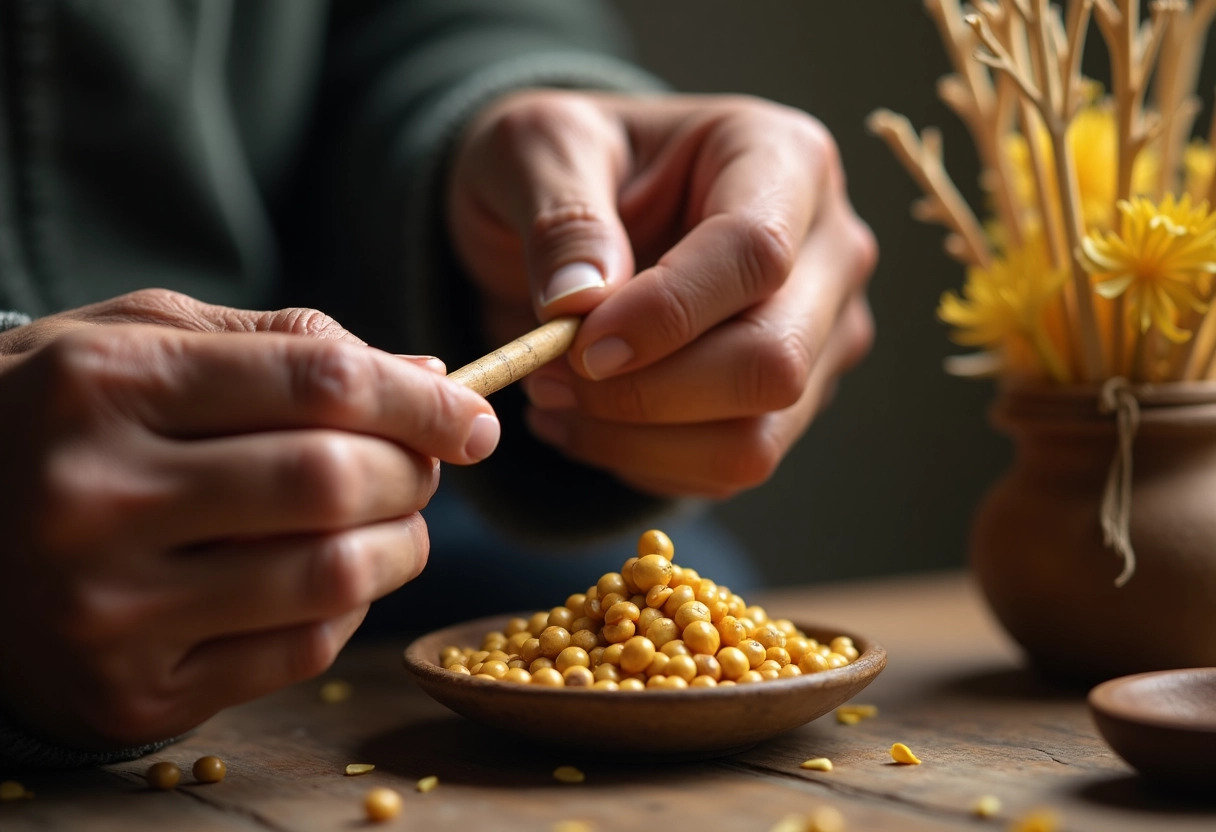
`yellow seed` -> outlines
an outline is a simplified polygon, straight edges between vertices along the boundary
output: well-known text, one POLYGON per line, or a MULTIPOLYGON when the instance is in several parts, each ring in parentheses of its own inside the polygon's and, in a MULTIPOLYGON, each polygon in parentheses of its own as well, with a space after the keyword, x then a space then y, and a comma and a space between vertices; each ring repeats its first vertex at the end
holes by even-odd
POLYGON ((531 684, 550 687, 564 687, 565 683, 564 677, 555 669, 551 667, 540 667, 532 670, 532 677, 531 684))
POLYGON ((345 766, 345 776, 356 776, 368 773, 375 769, 375 765, 367 763, 352 763, 345 766))
POLYGON ((1016 821, 1010 828, 1010 832, 1056 832, 1059 828, 1059 822, 1057 817, 1052 811, 1040 809, 1032 812, 1016 821))
POLYGON ((0 802, 9 802, 32 797, 32 793, 28 792, 21 783, 14 781, 4 781, 0 783, 0 802))
POLYGON ((350 683, 342 680, 329 680, 322 685, 319 691, 320 699, 326 704, 336 704, 346 700, 351 696, 353 689, 350 683))
POLYGON ((890 748, 890 753, 893 760, 898 763, 910 765, 917 765, 921 764, 921 760, 913 753, 907 745, 897 742, 890 748))
POLYGON ((816 771, 829 772, 833 770, 833 765, 829 758, 820 757, 816 758, 808 759, 800 763, 800 768, 807 770, 812 770, 816 771))
POLYGON ((419 793, 427 793, 435 789, 439 782, 438 777, 433 775, 424 777, 417 781, 415 788, 419 793))
POLYGON ((770 828, 769 832, 806 832, 808 819, 805 816, 797 814, 791 814, 785 816, 770 828))
POLYGON ((659 554, 648 554, 639 558, 632 571, 632 580, 640 591, 647 592, 656 585, 668 586, 673 576, 673 569, 671 561, 667 558, 659 554))
POLYGON ((878 714, 878 710, 877 706, 868 704, 847 704, 839 707, 837 710, 838 715, 842 713, 854 714, 862 719, 874 717, 878 714))
POLYGON ((622 679, 618 684, 619 691, 636 691, 645 690, 646 684, 639 679, 635 678, 622 679))
POLYGON ((569 784, 582 783, 585 779, 585 774, 577 768, 572 766, 558 766, 553 773, 553 777, 560 782, 569 784))
POLYGON ((674 545, 667 534, 657 529, 652 529, 643 533, 639 538, 637 546, 637 552, 639 561, 650 555, 659 555, 669 560, 674 555, 674 545))
POLYGON ((845 828, 844 817, 840 811, 830 806, 821 806, 808 815, 806 832, 843 832, 845 828))
POLYGON ((592 672, 589 668, 582 666, 576 665, 568 668, 561 674, 565 687, 591 687, 596 681, 592 672))
POLYGON ((152 788, 163 790, 173 789, 181 780, 181 772, 178 766, 170 762, 158 762, 149 767, 145 775, 147 781, 152 788))
POLYGON ((1001 807, 1001 803, 999 799, 992 795, 983 795, 975 803, 972 810, 977 817, 986 818, 992 818, 999 814, 1001 807))
POLYGON ((193 765, 192 772, 196 780, 202 783, 217 783, 223 780, 226 774, 226 764, 216 756, 209 755, 199 758, 193 765))
POLYGON ((552 828, 552 832, 594 832, 594 827, 588 822, 576 820, 565 820, 555 823, 552 828))
POLYGON ((845 725, 854 725, 859 723, 863 718, 859 715, 860 714, 838 710, 836 714, 836 719, 838 723, 845 725))
POLYGON ((521 667, 510 668, 502 678, 502 681, 517 684, 529 684, 532 679, 532 674, 527 670, 521 667))
POLYGON ((386 787, 376 787, 367 792, 364 798, 364 806, 368 820, 374 822, 381 822, 389 820, 397 816, 401 811, 403 803, 401 795, 396 791, 386 787))

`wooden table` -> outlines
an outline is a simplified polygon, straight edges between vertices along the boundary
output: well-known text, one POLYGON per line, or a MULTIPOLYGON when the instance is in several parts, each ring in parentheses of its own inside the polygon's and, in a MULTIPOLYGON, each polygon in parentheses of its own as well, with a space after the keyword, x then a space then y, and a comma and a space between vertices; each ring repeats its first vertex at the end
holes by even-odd
POLYGON ((783 816, 830 804, 844 814, 848 831, 1008 829, 1013 821, 1043 806, 1058 814, 1061 830, 1216 830, 1216 807, 1152 793, 1097 737, 1080 692, 1053 690, 1022 669, 1016 652, 990 620, 972 587, 958 574, 789 590, 762 599, 772 613, 854 630, 878 639, 890 652, 888 668, 856 701, 877 704, 879 716, 848 727, 829 716, 735 757, 700 763, 611 765, 502 738, 449 712, 416 690, 400 667, 401 643, 351 647, 327 677, 350 681, 354 694, 339 705, 320 701, 320 679, 226 712, 152 759, 175 760, 187 774, 175 792, 150 792, 141 776, 151 759, 94 770, 25 779, 35 799, 0 805, 0 830, 335 830, 369 828, 362 817, 361 794, 374 785, 391 785, 405 794, 406 810, 384 829, 551 831, 560 820, 585 820, 596 830, 770 830, 783 816), (229 776, 219 785, 190 785, 189 764, 204 753, 226 759, 229 776), (924 761, 920 766, 893 766, 887 752, 895 740, 908 744, 924 761), (982 795, 998 796, 1004 806, 996 818, 982 821, 970 812, 982 795), (583 785, 563 785, 551 777, 559 764, 576 764, 588 774, 583 785), (798 763, 821 755, 835 762, 831 773, 803 771, 798 763), (346 763, 373 762, 377 770, 361 777, 342 776, 346 763), (413 790, 417 779, 437 774, 439 787, 424 795, 413 790))

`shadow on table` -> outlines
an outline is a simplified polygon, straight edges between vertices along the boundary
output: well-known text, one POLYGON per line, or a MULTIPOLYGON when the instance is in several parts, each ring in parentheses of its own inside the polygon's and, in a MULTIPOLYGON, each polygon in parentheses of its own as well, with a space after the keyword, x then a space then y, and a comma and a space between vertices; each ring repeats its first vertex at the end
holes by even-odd
POLYGON ((936 694, 968 699, 1034 701, 1041 702, 1065 702, 1083 700, 1088 690, 1086 686, 1061 681, 1044 675, 1030 667, 1013 668, 1004 666, 986 670, 973 672, 940 681, 936 687, 936 694))
POLYGON ((1181 790, 1157 784, 1135 774, 1124 774, 1112 778, 1089 782, 1078 786, 1076 796, 1083 801, 1109 808, 1149 813, 1175 815, 1181 817, 1216 817, 1216 790, 1203 793, 1192 790, 1181 790))
POLYGON ((375 760, 378 768, 411 779, 434 775, 443 783, 504 787, 552 787, 561 785, 552 775, 558 766, 575 766, 588 775, 585 786, 628 784, 641 781, 651 784, 670 778, 683 781, 687 779, 687 767, 673 767, 650 755, 641 754, 636 758, 606 758, 602 753, 550 747, 505 734, 454 715, 419 721, 372 737, 358 748, 362 758, 375 760))

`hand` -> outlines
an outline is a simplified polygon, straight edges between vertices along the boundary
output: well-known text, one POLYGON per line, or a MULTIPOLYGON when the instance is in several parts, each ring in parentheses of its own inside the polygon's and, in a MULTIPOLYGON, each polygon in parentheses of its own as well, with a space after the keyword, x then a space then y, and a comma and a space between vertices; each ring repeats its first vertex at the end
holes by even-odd
POLYGON ((558 91, 525 91, 495 102, 471 124, 456 156, 450 189, 448 224, 457 254, 482 293, 489 339, 499 344, 541 320, 565 313, 586 316, 567 360, 552 363, 526 379, 531 430, 573 458, 605 469, 637 488, 654 494, 723 497, 765 481, 831 395, 837 378, 868 352, 874 329, 863 291, 877 256, 873 236, 849 204, 837 150, 825 128, 805 114, 757 100, 735 97, 631 97, 558 91))
POLYGON ((51 318, 0 335, 0 525, 5 535, 0 570, 0 706, 42 735, 77 747, 137 744, 179 734, 221 709, 323 671, 362 619, 369 602, 413 578, 425 564, 429 543, 419 512, 437 487, 439 459, 465 465, 488 455, 497 440, 497 422, 485 400, 446 380, 439 362, 409 361, 368 348, 329 319, 304 309, 264 314, 211 307, 171 293, 152 291, 51 318))

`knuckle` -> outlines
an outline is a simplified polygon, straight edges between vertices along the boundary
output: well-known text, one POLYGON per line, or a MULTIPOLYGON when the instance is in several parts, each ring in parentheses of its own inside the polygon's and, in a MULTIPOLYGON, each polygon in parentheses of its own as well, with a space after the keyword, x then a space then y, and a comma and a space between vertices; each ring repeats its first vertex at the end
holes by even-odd
POLYGON ((859 218, 854 217, 850 224, 850 236, 852 245, 854 268, 854 281, 860 286, 865 284, 877 266, 879 255, 879 248, 875 235, 869 226, 859 218))
POLYGON ((300 307, 292 307, 271 312, 264 320, 264 327, 270 331, 319 338, 340 338, 346 334, 346 330, 332 317, 318 310, 300 307))
POLYGON ((343 525, 356 515, 363 502, 362 478, 356 454, 346 439, 337 435, 321 435, 312 438, 301 446, 285 469, 284 478, 289 489, 286 493, 296 492, 301 509, 321 523, 327 525, 343 525))
POLYGON ((336 342, 328 342, 318 345, 300 364, 293 380, 295 397, 304 410, 326 421, 345 422, 364 412, 370 403, 370 394, 374 388, 367 361, 347 345, 336 342))
POLYGON ((796 403, 804 393, 812 370, 814 360, 802 337, 795 331, 778 335, 766 333, 754 341, 750 364, 742 378, 741 404, 768 411, 784 409, 796 403))
POLYGON ((106 304, 110 319, 120 319, 133 322, 146 321, 150 322, 172 320, 193 320, 197 317, 194 313, 200 306, 199 302, 192 297, 176 291, 160 288, 145 288, 119 296, 106 304))
POLYGON ((661 343, 672 345, 684 345, 692 341, 696 334, 695 326, 696 314, 691 304, 691 300, 675 289, 676 280, 660 280, 655 282, 655 290, 658 296, 651 315, 647 315, 647 326, 661 343))
POLYGON ((292 679, 297 681, 314 677, 322 673, 330 667, 336 659, 341 643, 334 636, 328 623, 320 622, 304 627, 287 652, 287 672, 292 679))
POLYGON ((793 267, 797 252, 797 244, 794 233, 786 222, 776 217, 768 217, 744 222, 739 230, 741 241, 741 277, 747 282, 746 291, 750 297, 766 297, 782 285, 793 267))
POLYGON ((581 97, 557 90, 536 90, 517 95, 497 114, 492 130, 492 140, 507 150, 532 151, 538 139, 545 139, 554 152, 560 152, 560 148, 572 146, 588 133, 592 125, 600 120, 595 107, 581 97))
POLYGON ((635 372, 610 379, 611 387, 604 390, 604 411, 601 417, 625 422, 643 424, 655 421, 656 397, 647 391, 635 372))
POLYGON ((783 448, 769 427, 771 420, 764 418, 751 420, 742 428, 731 452, 722 457, 722 469, 718 480, 724 488, 734 493, 759 486, 768 481, 779 465, 783 456, 783 448))
POLYGON ((329 613, 338 614, 351 610, 371 600, 371 591, 364 547, 359 536, 353 533, 343 533, 329 536, 322 541, 313 557, 307 596, 318 600, 320 606, 329 613))

